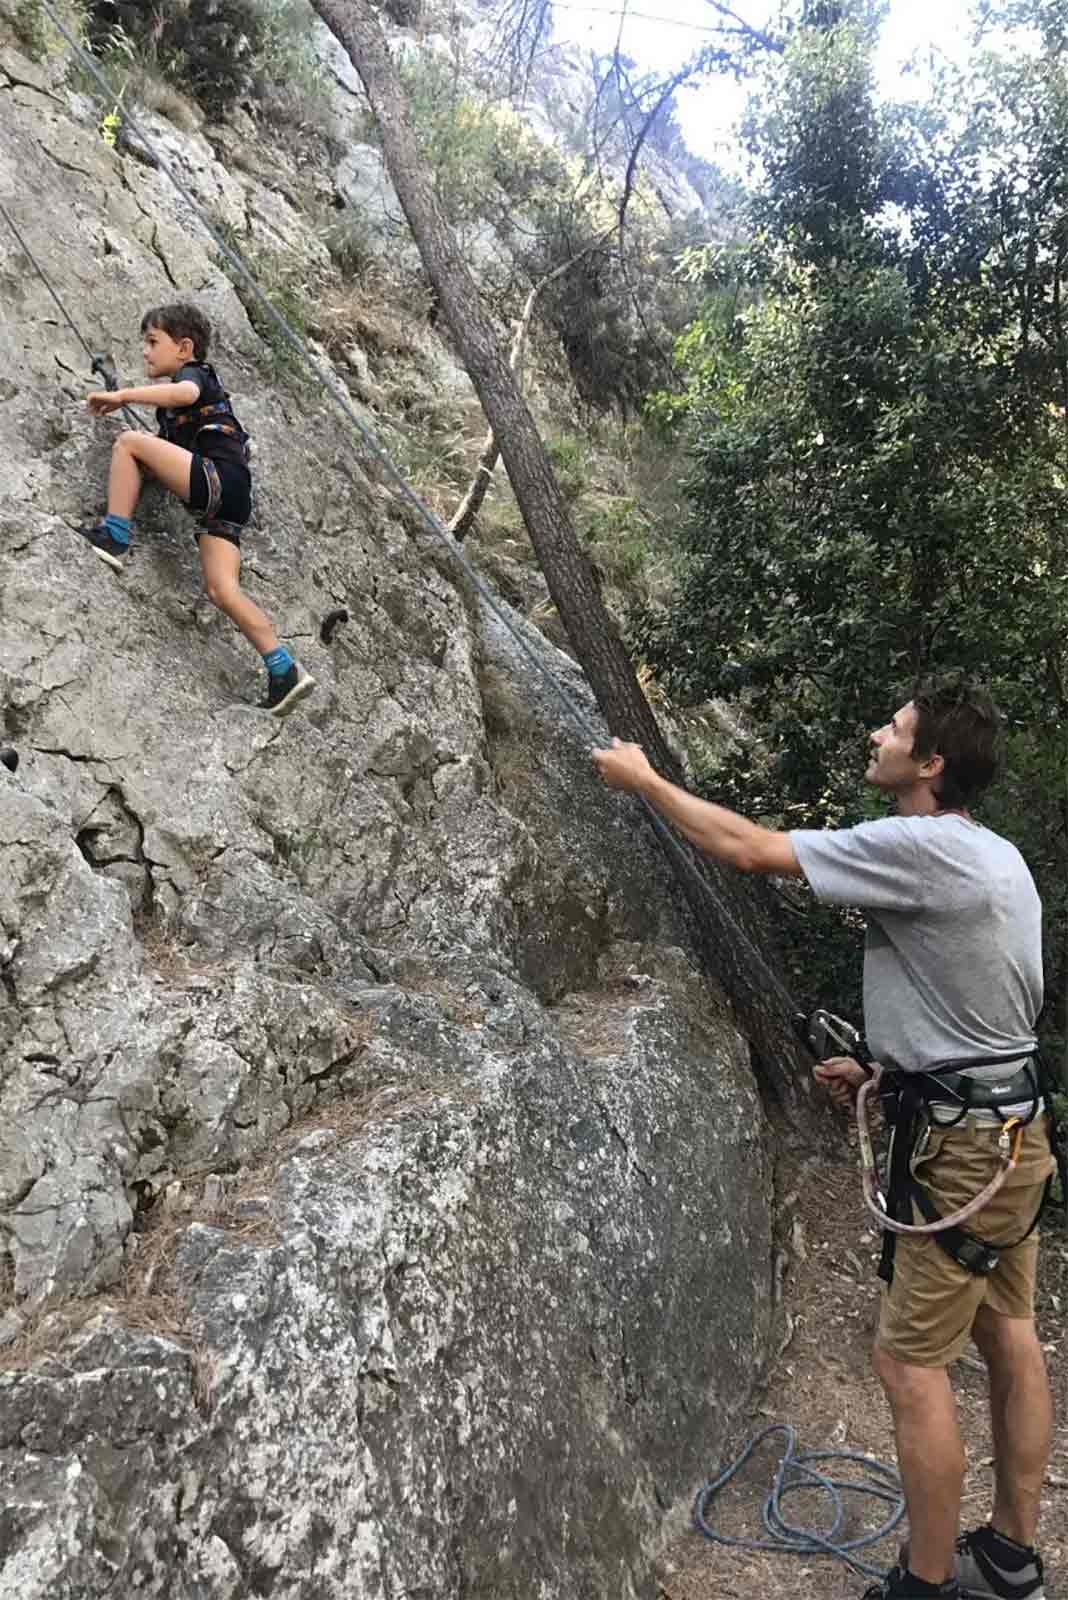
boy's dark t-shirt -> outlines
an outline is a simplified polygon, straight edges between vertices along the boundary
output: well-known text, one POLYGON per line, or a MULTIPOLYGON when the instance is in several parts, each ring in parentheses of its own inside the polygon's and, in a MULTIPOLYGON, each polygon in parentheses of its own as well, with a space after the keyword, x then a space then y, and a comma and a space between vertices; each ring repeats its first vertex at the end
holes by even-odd
POLYGON ((246 444, 247 436, 235 416, 226 391, 213 367, 209 363, 193 361, 185 364, 174 377, 174 383, 189 382, 198 385, 199 397, 191 406, 170 408, 157 407, 157 416, 161 438, 214 460, 223 461, 248 469, 246 444), (208 414, 203 408, 210 406, 220 408, 208 414))

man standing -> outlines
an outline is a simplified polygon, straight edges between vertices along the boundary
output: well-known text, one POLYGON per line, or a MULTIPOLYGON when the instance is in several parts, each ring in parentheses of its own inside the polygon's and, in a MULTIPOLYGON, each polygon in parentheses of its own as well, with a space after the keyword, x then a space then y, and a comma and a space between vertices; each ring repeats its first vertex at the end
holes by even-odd
MULTIPOLYGON (((1042 999, 1041 906, 1030 873, 1015 847, 973 820, 966 809, 998 770, 999 716, 987 694, 960 684, 921 690, 874 734, 866 780, 894 797, 897 815, 846 830, 776 832, 693 796, 659 777, 637 746, 619 742, 592 757, 607 784, 642 795, 706 854, 744 871, 805 878, 821 902, 859 907, 868 917, 864 978, 865 1031, 873 1056, 897 1082, 950 1065, 989 1101, 1007 1086, 1011 1097, 959 1118, 959 1107, 931 1104, 911 1171, 943 1216, 959 1209, 998 1172, 1002 1118, 1035 1105, 1020 1088, 1036 1046, 1035 1026, 1042 999)), ((1042 1565, 1034 1546, 1040 1498, 1052 1437, 1052 1397, 1033 1318, 1037 1236, 1033 1227, 1054 1162, 1042 1102, 1020 1136, 1019 1159, 1002 1189, 971 1223, 975 1234, 1001 1249, 996 1267, 986 1272, 963 1265, 936 1236, 898 1236, 882 1299, 874 1362, 891 1407, 911 1536, 898 1565, 864 1600, 1044 1600, 1042 1565), (988 1368, 996 1470, 995 1498, 990 1524, 958 1537, 964 1456, 948 1369, 972 1337, 988 1368)), ((815 1067, 815 1076, 839 1105, 851 1104, 867 1073, 855 1060, 837 1056, 815 1067)))

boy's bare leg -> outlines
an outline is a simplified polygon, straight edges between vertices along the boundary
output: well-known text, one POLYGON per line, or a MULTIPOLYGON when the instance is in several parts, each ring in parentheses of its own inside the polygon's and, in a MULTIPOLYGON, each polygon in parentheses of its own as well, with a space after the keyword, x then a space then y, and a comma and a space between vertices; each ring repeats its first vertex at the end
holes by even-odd
POLYGON ((241 559, 239 548, 226 539, 205 533, 200 536, 198 543, 205 591, 209 600, 227 615, 262 655, 276 649, 280 643, 269 617, 241 590, 239 582, 241 559))
POLYGON ((990 1404, 995 1463, 995 1502, 990 1522, 998 1532, 1024 1546, 1035 1545, 1042 1485, 1052 1444, 1052 1402, 1046 1366, 1033 1319, 1008 1317, 983 1306, 977 1311, 972 1336, 987 1366, 990 1383, 990 1404))
POLYGON ((913 1576, 938 1585, 952 1576, 965 1464, 954 1396, 947 1371, 904 1363, 877 1346, 873 1364, 886 1392, 893 1416, 899 1468, 907 1505, 910 1530, 908 1565, 913 1576))
POLYGON ((143 487, 143 469, 150 471, 168 490, 187 503, 190 492, 191 454, 183 448, 141 431, 128 430, 119 434, 113 445, 108 486, 107 513, 132 518, 143 487))

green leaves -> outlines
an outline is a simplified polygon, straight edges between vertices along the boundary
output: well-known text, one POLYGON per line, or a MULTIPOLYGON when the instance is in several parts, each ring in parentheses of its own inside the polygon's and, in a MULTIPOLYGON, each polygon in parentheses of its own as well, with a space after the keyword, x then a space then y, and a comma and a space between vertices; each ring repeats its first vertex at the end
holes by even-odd
MULTIPOLYGON (((860 820, 866 804, 861 783, 866 732, 886 719, 922 676, 961 668, 987 680, 1010 718, 1016 775, 996 802, 998 820, 1024 844, 1063 934, 1066 831, 1065 749, 1068 738, 1068 542, 1062 533, 1068 460, 1068 346, 1062 302, 1068 291, 1068 85, 1063 42, 1040 53, 987 59, 967 83, 941 83, 930 106, 882 109, 871 98, 870 34, 854 20, 797 32, 764 115, 751 121, 751 140, 767 177, 752 206, 752 242, 743 250, 690 252, 681 269, 707 289, 706 312, 677 342, 686 394, 654 399, 650 412, 688 438, 690 518, 681 535, 675 590, 668 605, 634 616, 634 640, 677 695, 694 702, 716 695, 736 702, 760 737, 736 748, 711 779, 719 796, 798 824, 860 820)), ((1009 9, 1043 21, 1038 2, 1009 9)))

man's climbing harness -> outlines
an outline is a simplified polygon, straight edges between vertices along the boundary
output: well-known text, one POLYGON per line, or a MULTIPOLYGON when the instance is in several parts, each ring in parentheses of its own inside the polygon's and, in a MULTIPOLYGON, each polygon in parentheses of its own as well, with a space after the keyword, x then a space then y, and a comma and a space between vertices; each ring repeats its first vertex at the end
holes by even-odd
POLYGON ((857 1125, 866 1127, 868 1095, 879 1092, 892 1129, 886 1197, 879 1190, 873 1161, 864 1156, 865 1203, 884 1228, 882 1260, 877 1272, 889 1284, 893 1279, 896 1236, 930 1234, 952 1259, 972 1274, 984 1276, 995 1270, 1003 1252, 1022 1243, 1036 1228, 1049 1196, 1053 1177, 1048 1178, 1032 1220, 1018 1239, 996 1245, 966 1230, 962 1224, 980 1212, 1003 1186, 1017 1164, 1025 1128, 1044 1109, 1065 1203, 1068 1208, 1068 1173, 1053 1097, 1053 1078, 1035 1054, 1014 1074, 993 1084, 969 1077, 965 1069, 999 1064, 989 1058, 945 1063, 922 1073, 885 1073, 877 1068, 870 1082, 861 1087, 857 1102, 857 1125), (1001 1123, 997 1146, 999 1166, 986 1186, 966 1205, 946 1216, 940 1214, 927 1188, 914 1176, 913 1161, 924 1149, 933 1126, 955 1127, 973 1112, 992 1112, 1001 1123), (913 1224, 913 1204, 926 1221, 913 1224))
POLYGON ((1025 1128, 1044 1108, 1049 1118, 1050 1137, 1068 1215, 1068 1166, 1056 1118, 1052 1077, 1036 1053, 1017 1071, 993 1084, 967 1076, 967 1069, 1005 1064, 993 1057, 943 1063, 923 1072, 889 1072, 873 1060, 858 1029, 825 1010, 798 1019, 799 1031, 818 1059, 826 1058, 832 1043, 859 1063, 869 1075, 857 1094, 856 1118, 865 1206, 885 1231, 879 1277, 892 1282, 895 1235, 934 1236, 941 1248, 969 1272, 984 1276, 995 1269, 1003 1251, 1023 1242, 1037 1225, 1052 1186, 1050 1177, 1031 1225, 1019 1239, 997 1247, 960 1226, 988 1205, 1017 1165, 1025 1128), (931 1126, 955 1127, 973 1111, 991 1112, 1002 1122, 997 1146, 999 1166, 988 1182, 968 1203, 948 1215, 940 1215, 926 1188, 915 1177, 911 1165, 930 1135, 931 1126), (870 1096, 878 1095, 892 1130, 886 1193, 882 1189, 869 1126, 870 1096), (913 1203, 926 1221, 912 1223, 913 1203))

